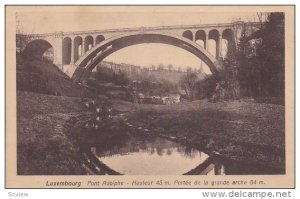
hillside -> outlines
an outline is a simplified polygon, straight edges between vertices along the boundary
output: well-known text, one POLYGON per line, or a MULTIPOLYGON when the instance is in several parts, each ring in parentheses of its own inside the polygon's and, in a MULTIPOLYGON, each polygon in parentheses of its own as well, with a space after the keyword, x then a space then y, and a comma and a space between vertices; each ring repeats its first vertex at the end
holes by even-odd
POLYGON ((77 123, 90 117, 91 113, 89 112, 81 105, 80 98, 76 97, 54 96, 22 91, 17 91, 17 171, 19 175, 40 175, 79 174, 85 174, 85 170, 81 166, 79 158, 79 150, 74 141, 70 137, 70 129, 77 123))
POLYGON ((53 95, 74 96, 82 97, 83 95, 91 96, 91 93, 89 91, 85 91, 85 88, 75 83, 56 66, 54 64, 45 62, 38 60, 28 60, 24 59, 21 55, 17 54, 17 90, 22 91, 28 91, 33 92, 53 95))

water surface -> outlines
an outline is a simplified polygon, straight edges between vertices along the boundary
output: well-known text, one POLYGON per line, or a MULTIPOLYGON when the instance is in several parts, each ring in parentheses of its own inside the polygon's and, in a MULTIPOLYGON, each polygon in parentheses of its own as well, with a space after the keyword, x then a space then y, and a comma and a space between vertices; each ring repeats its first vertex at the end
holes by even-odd
POLYGON ((120 174, 129 175, 212 175, 235 175, 270 174, 284 174, 283 170, 275 166, 269 166, 255 162, 233 160, 216 155, 209 155, 197 149, 171 141, 167 139, 143 133, 134 133, 115 131, 104 133, 97 131, 87 133, 86 131, 81 135, 86 135, 80 139, 82 150, 87 156, 89 166, 95 167, 91 169, 99 174, 103 174, 116 175, 120 174))
POLYGON ((191 148, 189 148, 168 140, 156 137, 157 138, 146 139, 142 137, 132 137, 131 139, 126 141, 123 146, 117 147, 112 150, 100 150, 94 149, 97 157, 100 161, 109 167, 123 174, 136 175, 181 175, 196 167, 207 159, 209 156, 201 151, 191 148))

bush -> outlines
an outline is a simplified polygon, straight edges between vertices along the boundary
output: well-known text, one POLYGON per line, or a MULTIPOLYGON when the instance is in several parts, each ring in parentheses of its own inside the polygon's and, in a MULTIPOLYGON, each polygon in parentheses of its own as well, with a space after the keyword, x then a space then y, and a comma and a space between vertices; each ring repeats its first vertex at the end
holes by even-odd
POLYGON ((105 67, 98 67, 97 75, 97 79, 107 81, 112 81, 114 76, 114 71, 112 69, 105 67))
POLYGON ((130 81, 129 77, 123 72, 121 71, 118 73, 114 73, 113 77, 114 75, 114 78, 113 79, 115 84, 117 85, 124 86, 129 85, 130 81))
POLYGON ((216 86, 217 82, 221 80, 220 79, 217 75, 212 75, 205 78, 206 79, 201 80, 196 83, 197 97, 198 98, 202 99, 205 98, 211 98, 213 96, 216 86))

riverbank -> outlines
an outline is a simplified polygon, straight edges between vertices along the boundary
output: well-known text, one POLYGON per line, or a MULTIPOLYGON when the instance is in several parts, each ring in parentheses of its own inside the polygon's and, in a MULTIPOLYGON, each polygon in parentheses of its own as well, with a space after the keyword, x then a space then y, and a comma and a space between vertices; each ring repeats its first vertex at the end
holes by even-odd
POLYGON ((76 97, 56 96, 33 93, 31 92, 17 91, 17 171, 18 175, 73 175, 86 174, 86 170, 82 166, 79 157, 80 153, 78 147, 69 135, 71 128, 79 121, 91 118, 91 112, 84 108, 80 102, 80 98, 76 97))
POLYGON ((283 174, 285 169, 285 131, 284 106, 272 104, 255 103, 250 101, 236 101, 211 103, 206 100, 198 100, 200 101, 188 102, 166 106, 154 105, 153 106, 136 104, 134 110, 128 113, 129 122, 135 126, 145 129, 149 129, 149 131, 163 137, 197 147, 210 153, 215 153, 232 159, 244 161, 255 162, 258 164, 276 166, 283 174))
MULTIPOLYGON (((284 173, 285 163, 285 139, 284 116, 284 106, 278 105, 257 103, 246 101, 219 102, 213 103, 203 100, 170 105, 135 104, 119 100, 111 100, 113 111, 113 120, 108 124, 107 134, 101 134, 106 139, 100 139, 100 145, 106 146, 107 141, 122 142, 119 138, 131 133, 143 133, 152 134, 181 143, 187 146, 198 148, 209 154, 219 154, 224 157, 240 161, 253 163, 261 166, 268 165, 277 168, 275 173, 284 173)), ((30 92, 18 91, 17 96, 17 145, 17 163, 19 175, 86 175, 88 170, 83 166, 79 142, 83 135, 81 129, 73 130, 79 125, 84 125, 83 121, 92 119, 93 114, 81 104, 79 97, 56 96, 40 94, 30 92)))

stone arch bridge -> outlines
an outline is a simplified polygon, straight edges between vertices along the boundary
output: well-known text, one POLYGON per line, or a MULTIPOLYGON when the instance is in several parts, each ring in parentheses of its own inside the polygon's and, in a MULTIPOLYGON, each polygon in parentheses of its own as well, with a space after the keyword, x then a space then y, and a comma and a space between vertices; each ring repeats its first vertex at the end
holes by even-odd
POLYGON ((97 66, 104 58, 121 49, 129 46, 144 43, 162 43, 172 45, 188 51, 193 54, 206 63, 212 72, 215 73, 221 70, 223 65, 218 61, 226 56, 222 54, 222 41, 226 39, 227 51, 233 50, 238 40, 241 36, 243 30, 247 30, 248 34, 251 34, 259 28, 259 24, 254 22, 247 23, 239 21, 234 23, 212 24, 208 24, 184 26, 171 26, 147 27, 120 29, 99 30, 71 32, 60 32, 41 34, 17 34, 17 50, 22 53, 25 57, 30 58, 41 59, 43 55, 51 46, 53 50, 53 63, 75 81, 81 81, 85 78, 87 73, 97 66), (209 40, 215 41, 214 49, 209 48, 209 40))

